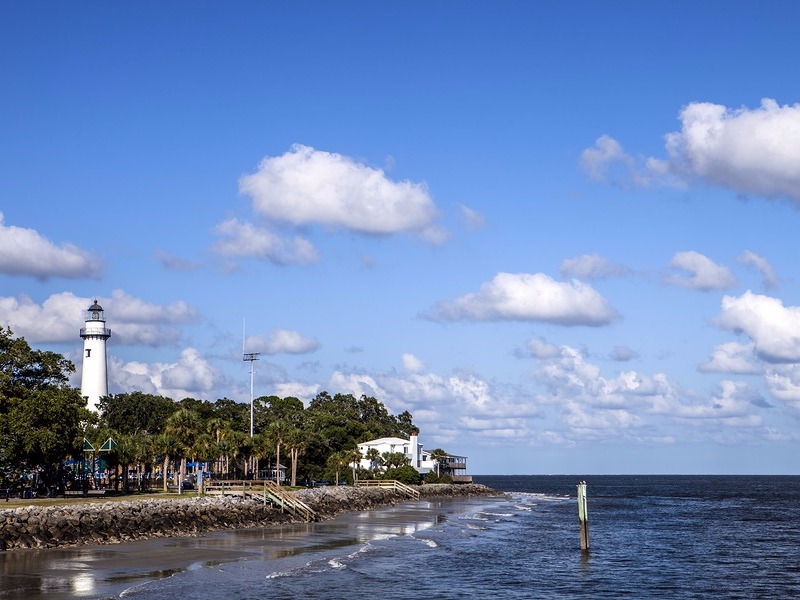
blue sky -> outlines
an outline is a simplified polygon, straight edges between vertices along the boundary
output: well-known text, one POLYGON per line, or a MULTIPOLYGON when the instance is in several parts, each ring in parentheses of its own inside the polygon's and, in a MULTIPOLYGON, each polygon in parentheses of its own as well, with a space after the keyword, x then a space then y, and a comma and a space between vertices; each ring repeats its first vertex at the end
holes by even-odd
POLYGON ((249 400, 249 369, 241 360, 243 324, 248 352, 259 352, 254 393, 311 398, 320 391, 375 395, 395 413, 410 410, 426 445, 469 456, 473 473, 796 473, 800 434, 800 293, 795 246, 800 204, 800 91, 794 74, 800 46, 795 29, 800 10, 795 2, 558 2, 365 2, 2 3, 0 18, 0 322, 37 347, 60 351, 80 365, 83 312, 97 297, 108 318, 110 392, 140 390, 180 398, 249 400))

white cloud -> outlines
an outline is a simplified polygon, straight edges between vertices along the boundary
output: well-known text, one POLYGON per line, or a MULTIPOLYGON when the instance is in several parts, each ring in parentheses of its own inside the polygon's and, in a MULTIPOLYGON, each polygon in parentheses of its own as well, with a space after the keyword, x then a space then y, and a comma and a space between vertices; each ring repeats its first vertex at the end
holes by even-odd
POLYGON ((666 282, 687 288, 705 291, 729 288, 735 285, 736 281, 728 268, 718 265, 707 257, 695 251, 676 252, 670 263, 670 267, 688 272, 689 276, 676 274, 667 276, 666 282))
POLYGON ((4 215, 0 211, 0 273, 21 276, 30 276, 44 280, 55 277, 78 279, 87 278, 99 279, 102 271, 102 260, 73 244, 67 243, 57 246, 34 230, 4 224, 4 215))
POLYGON ((320 386, 317 384, 309 384, 298 382, 284 382, 275 384, 273 393, 281 398, 290 397, 294 397, 300 399, 307 405, 320 391, 320 386))
POLYGON ((736 260, 741 264, 752 266, 762 275, 762 287, 769 290, 777 287, 779 280, 773 268, 766 259, 751 251, 745 250, 736 260))
POLYGON ((782 105, 771 99, 762 99, 760 107, 753 109, 743 108, 735 109, 714 103, 692 102, 680 111, 681 130, 665 135, 668 159, 635 158, 625 152, 615 138, 605 135, 597 140, 595 146, 584 151, 581 156, 581 165, 593 179, 607 180, 616 167, 622 167, 624 180, 640 185, 655 183, 670 185, 697 179, 747 195, 756 195, 771 198, 787 198, 800 207, 800 143, 800 104, 782 105))
POLYGON ((596 140, 594 147, 583 151, 581 157, 581 165, 586 172, 593 178, 600 181, 607 179, 609 166, 616 163, 621 163, 631 168, 633 167, 634 159, 626 154, 619 142, 613 138, 607 135, 603 135, 596 140))
POLYGON ((29 297, 22 295, 18 297, 0 297, 0 324, 10 327, 16 335, 24 336, 29 342, 42 343, 58 343, 67 342, 80 343, 79 330, 83 327, 87 308, 97 299, 104 309, 107 325, 112 331, 113 343, 121 345, 140 344, 154 346, 176 343, 181 333, 171 325, 189 323, 197 320, 197 312, 182 300, 169 305, 156 305, 131 296, 122 290, 114 290, 110 298, 80 298, 69 292, 64 292, 50 296, 40 306, 29 297))
POLYGON ((424 363, 418 358, 414 354, 406 353, 401 356, 404 368, 408 373, 418 373, 422 371, 424 367, 424 363))
POLYGON ((564 260, 561 264, 560 271, 562 277, 580 277, 588 279, 604 279, 610 277, 625 275, 629 270, 625 267, 611 262, 607 259, 599 255, 595 254, 590 255, 585 254, 580 256, 564 260))
POLYGON ((263 352, 270 355, 282 353, 293 354, 304 354, 316 351, 320 346, 319 341, 315 339, 306 337, 294 330, 282 329, 274 329, 267 338, 256 336, 251 336, 246 339, 246 349, 251 352, 263 352))
POLYGON ((433 320, 451 321, 460 320, 490 321, 499 320, 538 321, 569 325, 585 325, 596 326, 608 324, 617 316, 608 301, 590 286, 577 280, 570 282, 558 282, 543 273, 531 274, 498 273, 490 282, 483 283, 477 293, 469 293, 454 300, 438 302, 432 313, 422 315, 433 320))
POLYGON ((762 368, 754 362, 754 345, 750 344, 744 345, 737 342, 731 342, 717 345, 712 352, 709 361, 698 366, 698 370, 702 372, 711 372, 735 374, 759 374, 763 372, 762 368))
POLYGON ((532 338, 526 342, 526 348, 532 357, 540 359, 545 358, 554 358, 560 356, 562 350, 556 345, 548 342, 542 338, 532 338))
POLYGON ((276 264, 308 264, 318 260, 318 253, 312 244, 303 238, 285 239, 264 228, 258 227, 250 223, 242 222, 234 218, 226 221, 217 226, 215 231, 222 239, 215 243, 213 247, 214 251, 223 256, 237 258, 253 258, 270 261, 276 264))
POLYGON ((733 426, 758 427, 763 423, 760 416, 753 413, 753 405, 764 405, 759 401, 760 397, 747 383, 729 381, 725 380, 720 382, 716 393, 710 398, 692 402, 686 402, 674 396, 659 398, 653 407, 652 412, 691 422, 696 422, 706 420, 718 420, 721 425, 733 426))
POLYGON ((429 235, 435 230, 434 221, 437 211, 425 185, 408 181, 395 182, 389 179, 383 170, 372 168, 340 154, 326 152, 302 145, 294 145, 289 152, 277 157, 267 157, 262 160, 256 173, 242 176, 239 183, 240 192, 252 197, 255 212, 268 219, 287 222, 299 226, 315 224, 346 229, 366 234, 387 235, 405 231, 425 232, 429 235))
POLYGON ((716 322, 722 328, 744 333, 754 342, 756 354, 764 360, 775 363, 800 361, 800 307, 785 307, 780 299, 756 294, 748 291, 738 297, 724 296, 722 300, 722 311, 716 322))
POLYGON ((115 359, 111 361, 109 372, 111 389, 118 388, 124 392, 139 391, 165 396, 177 400, 187 397, 210 399, 205 396, 223 382, 223 377, 219 369, 207 361, 193 348, 186 348, 182 352, 179 360, 175 363, 152 363, 132 362, 124 363, 115 359))
POLYGON ((773 367, 766 373, 765 378, 769 391, 772 395, 783 403, 795 416, 800 417, 800 365, 779 365, 773 367))
POLYGON ((681 131, 671 133, 666 136, 670 160, 676 169, 747 195, 754 194, 772 198, 785 196, 800 205, 800 172, 797 167, 800 161, 800 104, 779 106, 773 99, 763 99, 758 109, 731 109, 721 105, 709 103, 691 103, 680 112, 681 131))

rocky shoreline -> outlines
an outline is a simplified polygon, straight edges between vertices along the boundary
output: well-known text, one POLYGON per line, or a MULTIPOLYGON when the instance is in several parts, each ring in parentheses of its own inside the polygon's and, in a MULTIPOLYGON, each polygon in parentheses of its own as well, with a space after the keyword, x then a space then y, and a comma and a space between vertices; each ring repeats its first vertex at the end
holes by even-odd
MULTIPOLYGON (((31 548, 48 548, 89 544, 112 544, 139 539, 194 536, 213 531, 273 525, 298 521, 293 516, 259 499, 236 496, 207 496, 178 498, 123 500, 54 506, 28 506, 0 510, 0 550, 31 548)), ((377 487, 359 488, 342 486, 300 490, 293 493, 316 512, 321 521, 347 511, 365 510, 409 501, 407 496, 393 489, 377 487)), ((459 485, 430 484, 418 487, 421 498, 448 497, 503 496, 500 492, 479 484, 459 485)))

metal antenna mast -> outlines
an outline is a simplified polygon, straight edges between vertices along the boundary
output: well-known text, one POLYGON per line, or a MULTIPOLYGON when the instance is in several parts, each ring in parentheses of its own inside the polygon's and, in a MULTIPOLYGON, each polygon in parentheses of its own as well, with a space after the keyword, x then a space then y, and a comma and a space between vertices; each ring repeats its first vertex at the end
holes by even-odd
POLYGON ((254 399, 253 395, 254 383, 254 362, 259 359, 260 352, 248 353, 244 353, 245 345, 245 330, 244 319, 243 322, 243 361, 250 362, 250 437, 252 438, 254 434, 254 399))

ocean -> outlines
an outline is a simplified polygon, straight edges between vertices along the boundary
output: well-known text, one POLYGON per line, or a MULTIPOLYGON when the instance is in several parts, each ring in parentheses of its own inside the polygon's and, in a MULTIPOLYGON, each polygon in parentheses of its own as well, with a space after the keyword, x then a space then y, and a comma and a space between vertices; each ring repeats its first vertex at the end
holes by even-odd
POLYGON ((199 538, 149 541, 112 547, 48 550, 34 556, 59 563, 59 568, 39 566, 40 571, 54 574, 37 578, 40 592, 0 586, 0 598, 123 598, 142 600, 173 598, 278 599, 303 598, 349 599, 564 598, 800 598, 800 477, 794 476, 483 476, 474 480, 509 493, 508 499, 480 498, 410 502, 387 508, 343 515, 329 522, 215 533, 199 538), (575 487, 579 480, 587 481, 590 551, 581 552, 575 487), (191 558, 179 567, 167 568, 179 556, 191 558))

